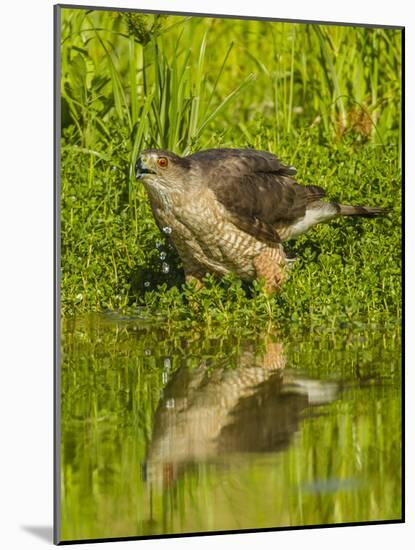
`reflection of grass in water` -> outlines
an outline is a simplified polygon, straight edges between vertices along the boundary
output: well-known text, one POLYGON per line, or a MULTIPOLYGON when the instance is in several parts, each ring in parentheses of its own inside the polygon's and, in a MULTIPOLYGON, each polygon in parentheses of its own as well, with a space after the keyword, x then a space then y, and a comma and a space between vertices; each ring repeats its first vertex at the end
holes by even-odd
POLYGON ((350 321, 358 316, 395 318, 401 314, 400 277, 400 203, 401 181, 400 156, 400 70, 401 36, 400 31, 362 28, 175 17, 136 16, 100 11, 64 9, 62 13, 62 307, 65 314, 124 307, 143 302, 172 319, 210 320, 251 324, 260 318, 318 321, 350 321), (298 169, 298 180, 304 184, 322 184, 333 198, 346 202, 379 205, 391 208, 390 218, 376 221, 341 221, 315 229, 291 248, 302 260, 293 268, 291 279, 276 300, 266 301, 260 291, 248 298, 238 282, 231 278, 221 286, 210 280, 204 292, 196 295, 188 288, 182 293, 183 278, 176 253, 165 243, 153 220, 142 184, 135 182, 133 164, 139 149, 152 146, 173 148, 178 153, 215 146, 250 147, 271 150, 298 169), (163 275, 156 241, 166 249, 171 273, 163 275))
POLYGON ((171 375, 187 361, 194 370, 203 359, 211 358, 213 372, 227 363, 235 368, 239 348, 252 338, 262 350, 265 344, 260 338, 241 332, 233 337, 210 329, 204 334, 196 334, 142 330, 134 323, 110 323, 92 318, 84 322, 72 321, 64 323, 62 383, 62 539, 140 535, 155 533, 372 520, 400 518, 400 336, 397 328, 375 333, 362 328, 359 332, 338 331, 337 335, 323 334, 312 338, 297 332, 283 337, 288 368, 313 378, 340 381, 344 388, 335 402, 304 411, 303 419, 287 450, 281 453, 217 458, 222 464, 205 464, 186 468, 163 492, 154 485, 151 496, 149 484, 143 481, 141 468, 151 437, 154 416, 164 384, 162 378, 165 357, 171 358, 171 375), (358 484, 334 486, 332 480, 351 480, 358 484), (325 490, 309 491, 318 482, 325 490))

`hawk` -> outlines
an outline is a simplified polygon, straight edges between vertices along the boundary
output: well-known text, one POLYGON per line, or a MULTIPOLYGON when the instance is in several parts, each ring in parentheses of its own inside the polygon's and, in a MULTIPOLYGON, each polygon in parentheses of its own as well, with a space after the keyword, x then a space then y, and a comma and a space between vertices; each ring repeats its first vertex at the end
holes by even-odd
POLYGON ((303 376, 295 369, 286 369, 287 361, 283 342, 264 341, 264 350, 250 342, 241 342, 241 349, 231 369, 228 359, 203 359, 199 364, 181 365, 171 376, 156 411, 144 469, 147 481, 160 488, 176 481, 191 464, 203 462, 217 463, 218 459, 222 462, 233 454, 278 452, 288 448, 294 435, 299 430, 303 410, 332 402, 336 399, 339 388, 337 382, 312 379, 303 376))
POLYGON ((286 268, 288 261, 281 243, 308 231, 314 225, 342 216, 376 217, 385 213, 385 209, 377 207, 353 206, 324 201, 325 191, 321 187, 313 185, 305 186, 296 182, 294 178, 296 171, 294 167, 285 165, 272 153, 260 150, 229 148, 203 150, 188 156, 182 157, 166 150, 148 149, 141 152, 136 163, 136 177, 143 181, 158 228, 168 234, 182 261, 187 281, 195 279, 198 286, 207 272, 222 276, 230 272, 245 280, 265 279, 265 291, 272 293, 278 289, 286 278, 286 268))

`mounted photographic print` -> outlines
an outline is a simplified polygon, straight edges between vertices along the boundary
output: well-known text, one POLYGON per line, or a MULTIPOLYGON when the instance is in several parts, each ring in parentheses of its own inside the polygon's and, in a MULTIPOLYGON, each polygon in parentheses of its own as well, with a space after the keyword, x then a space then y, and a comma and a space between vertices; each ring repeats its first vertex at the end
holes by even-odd
POLYGON ((55 372, 55 544, 393 522, 403 522, 402 418, 402 336, 403 28, 356 24, 274 20, 252 17, 194 14, 55 5, 55 257, 56 261, 55 372))

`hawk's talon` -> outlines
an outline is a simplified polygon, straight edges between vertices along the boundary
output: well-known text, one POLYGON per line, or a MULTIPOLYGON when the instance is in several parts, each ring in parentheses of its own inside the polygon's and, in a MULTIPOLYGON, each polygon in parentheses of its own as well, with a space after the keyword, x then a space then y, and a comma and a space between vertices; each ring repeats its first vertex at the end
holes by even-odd
POLYGON ((197 291, 201 290, 204 286, 203 282, 202 280, 203 276, 186 273, 185 278, 186 284, 190 286, 194 286, 195 290, 197 291))

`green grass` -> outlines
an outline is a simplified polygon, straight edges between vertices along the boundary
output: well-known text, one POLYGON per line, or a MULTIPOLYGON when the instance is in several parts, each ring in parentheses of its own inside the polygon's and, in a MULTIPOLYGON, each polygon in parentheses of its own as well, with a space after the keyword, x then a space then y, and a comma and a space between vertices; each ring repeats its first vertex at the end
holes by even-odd
POLYGON ((64 316, 106 309, 126 309, 147 306, 147 314, 157 314, 167 320, 192 323, 222 321, 242 324, 286 320, 325 325, 368 321, 393 321, 401 317, 401 32, 392 30, 178 17, 163 17, 66 9, 62 9, 62 169, 61 210, 62 272, 61 295, 64 316), (280 295, 269 300, 258 285, 245 285, 231 276, 220 282, 208 277, 204 290, 197 292, 184 284, 179 258, 155 225, 142 184, 135 181, 133 167, 139 150, 146 147, 166 147, 180 154, 214 146, 251 147, 273 151, 285 162, 296 165, 300 183, 323 185, 331 198, 345 202, 389 207, 389 217, 377 220, 341 220, 315 229, 287 247, 300 257, 280 295), (163 273, 160 252, 165 251, 170 273, 163 273))

